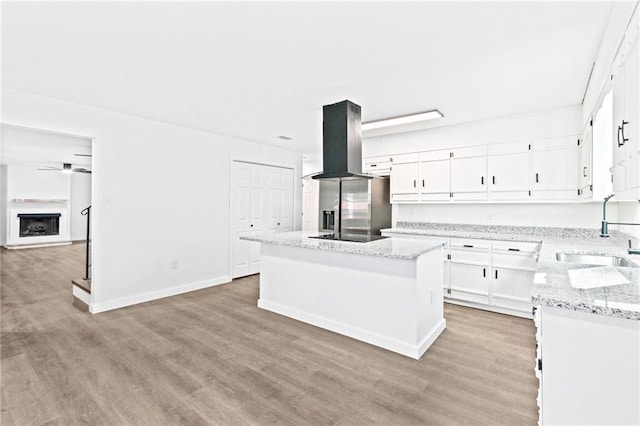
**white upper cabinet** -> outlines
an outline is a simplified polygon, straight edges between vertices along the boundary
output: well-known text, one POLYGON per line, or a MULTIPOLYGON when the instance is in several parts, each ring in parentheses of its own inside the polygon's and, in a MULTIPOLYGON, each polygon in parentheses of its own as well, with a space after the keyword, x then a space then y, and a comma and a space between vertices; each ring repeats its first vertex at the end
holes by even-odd
POLYGON ((450 150, 437 150, 420 154, 419 176, 420 192, 420 198, 423 201, 440 200, 450 200, 450 182, 451 178, 450 173, 450 150))
POLYGON ((495 200, 515 200, 528 199, 530 195, 531 185, 531 161, 530 156, 531 144, 528 142, 515 142, 511 143, 494 144, 488 146, 488 184, 489 198, 495 200))
POLYGON ((573 137, 565 137, 563 138, 554 138, 532 143, 532 198, 537 200, 578 199, 578 181, 577 176, 578 156, 577 145, 578 139, 573 137))
POLYGON ((394 163, 392 167, 390 182, 391 201, 413 201, 417 202, 419 198, 418 180, 419 176, 419 164, 416 160, 415 162, 403 163, 394 163))
POLYGON ((485 200, 487 192, 487 146, 479 146, 453 149, 451 157, 451 191, 454 200, 485 200))
POLYGON ((394 155, 391 170, 391 202, 484 201, 577 200, 581 197, 591 198, 591 137, 590 132, 586 137, 570 136, 531 141, 524 141, 437 150, 408 154, 394 155))
POLYGON ((586 128, 582 138, 579 143, 578 150, 578 182, 579 198, 584 199, 588 199, 592 198, 593 192, 592 184, 593 182, 593 161, 592 157, 593 147, 593 128, 591 123, 586 128))
POLYGON ((639 23, 638 12, 635 17, 626 34, 618 56, 614 64, 613 71, 613 189, 617 200, 640 200, 640 60, 639 23))

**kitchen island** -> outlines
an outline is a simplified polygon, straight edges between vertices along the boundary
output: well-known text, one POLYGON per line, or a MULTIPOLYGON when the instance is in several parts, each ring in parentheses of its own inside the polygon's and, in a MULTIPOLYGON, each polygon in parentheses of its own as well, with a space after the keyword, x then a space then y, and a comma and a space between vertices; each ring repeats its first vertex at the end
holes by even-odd
POLYGON ((366 243, 312 239, 316 234, 300 232, 254 234, 240 238, 261 243, 260 297, 258 307, 363 341, 418 360, 445 328, 443 309, 443 277, 442 244, 424 241, 388 238, 366 243))

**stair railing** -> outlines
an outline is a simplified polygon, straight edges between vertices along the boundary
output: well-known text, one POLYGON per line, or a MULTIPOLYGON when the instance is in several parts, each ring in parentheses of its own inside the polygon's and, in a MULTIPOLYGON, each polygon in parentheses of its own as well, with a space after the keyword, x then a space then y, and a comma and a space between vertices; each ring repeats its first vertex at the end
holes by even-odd
POLYGON ((91 279, 91 257, 90 259, 91 253, 90 247, 91 245, 91 236, 90 219, 91 205, 81 211, 81 215, 85 216, 87 217, 86 236, 86 244, 85 267, 85 275, 83 279, 87 280, 91 279))

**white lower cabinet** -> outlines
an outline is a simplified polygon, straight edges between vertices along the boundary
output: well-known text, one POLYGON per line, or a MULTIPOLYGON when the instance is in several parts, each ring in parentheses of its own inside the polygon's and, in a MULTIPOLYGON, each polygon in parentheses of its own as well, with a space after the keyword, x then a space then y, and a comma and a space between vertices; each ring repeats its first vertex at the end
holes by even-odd
POLYGON ((451 298, 489 305, 490 283, 487 274, 488 266, 484 266, 465 263, 453 262, 450 262, 450 286, 451 290, 449 295, 451 298))
POLYGON ((492 279, 492 296, 491 305, 493 306, 527 312, 531 312, 531 289, 535 273, 535 270, 527 269, 519 269, 493 268, 492 279))
POLYGON ((450 262, 450 290, 449 297, 461 300, 488 305, 490 298, 490 241, 484 240, 470 240, 450 239, 450 249, 447 257, 450 262))
POLYGON ((534 318, 537 328, 536 375, 539 380, 539 425, 640 425, 640 321, 618 318, 567 309, 538 306, 534 318))
POLYGON ((445 301, 497 312, 531 318, 532 309, 531 298, 531 289, 535 273, 540 243, 455 238, 387 232, 382 232, 385 237, 424 239, 431 241, 442 241, 444 245, 444 291, 445 301))

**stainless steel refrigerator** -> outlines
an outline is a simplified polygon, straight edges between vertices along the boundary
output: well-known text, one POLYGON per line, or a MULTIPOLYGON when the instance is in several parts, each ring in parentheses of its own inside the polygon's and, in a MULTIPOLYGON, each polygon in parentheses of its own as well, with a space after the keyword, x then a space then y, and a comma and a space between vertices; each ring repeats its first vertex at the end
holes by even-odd
POLYGON ((321 180, 319 187, 319 231, 332 232, 340 234, 361 235, 369 236, 380 235, 380 230, 391 227, 391 206, 389 200, 389 179, 381 177, 371 177, 365 178, 354 177, 346 179, 321 180))

